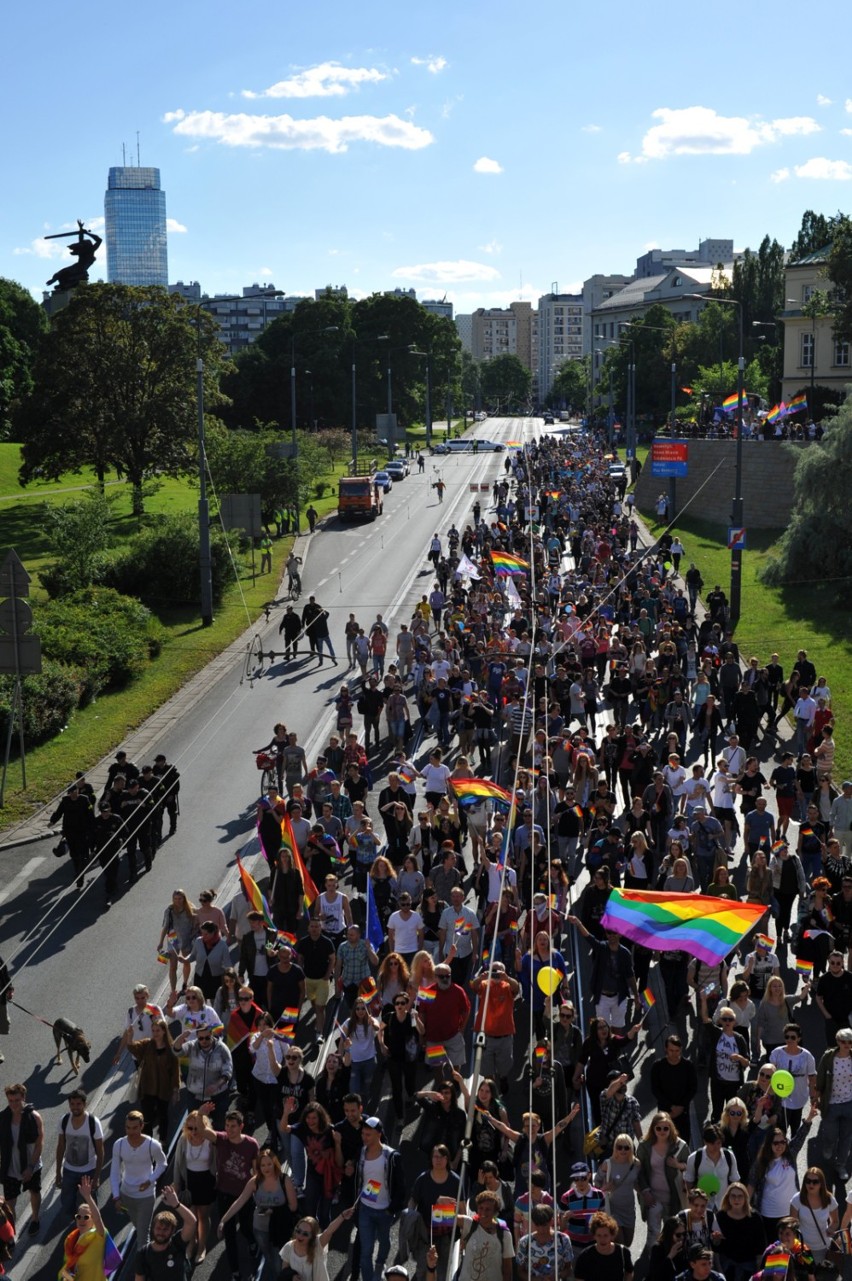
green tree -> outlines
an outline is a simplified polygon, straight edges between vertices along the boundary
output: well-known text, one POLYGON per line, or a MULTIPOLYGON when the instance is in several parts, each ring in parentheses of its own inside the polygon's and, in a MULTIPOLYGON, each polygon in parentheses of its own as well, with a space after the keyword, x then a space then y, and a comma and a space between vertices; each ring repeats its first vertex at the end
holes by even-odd
POLYGON ((799 581, 810 582, 814 577, 814 566, 819 566, 819 579, 847 579, 852 576, 852 507, 849 502, 849 494, 852 490, 852 399, 847 399, 835 416, 823 422, 826 433, 820 446, 800 450, 793 480, 794 500, 790 521, 782 538, 778 558, 769 563, 764 573, 765 580, 774 584, 799 581))
POLYGON ((235 493, 260 494, 263 519, 269 521, 277 507, 292 505, 295 498, 295 467, 291 460, 282 460, 269 451, 282 440, 278 429, 266 429, 250 432, 227 429, 223 424, 213 421, 206 431, 206 449, 209 469, 216 491, 220 495, 235 493))
POLYGON ((828 274, 834 289, 833 304, 835 312, 834 321, 834 336, 839 341, 852 342, 852 219, 838 216, 833 232, 831 247, 828 257, 828 274))
POLYGON ((789 250, 788 261, 792 263, 798 262, 809 255, 824 249, 832 243, 838 225, 847 219, 841 212, 828 217, 808 209, 803 215, 800 229, 789 250))
POLYGON ((481 406, 481 366, 468 351, 461 351, 460 380, 463 402, 466 409, 478 410, 481 406))
POLYGON ((585 357, 578 360, 569 359, 562 362, 554 377, 551 389, 547 397, 547 404, 552 407, 565 406, 579 411, 586 408, 589 394, 589 358, 585 357))
POLYGON ((37 304, 27 290, 11 280, 0 278, 0 437, 6 438, 10 431, 12 408, 16 402, 32 390, 32 367, 41 341, 49 325, 44 309, 37 304))
POLYGON ((112 503, 102 492, 90 491, 82 498, 60 505, 44 504, 43 523, 56 560, 50 569, 41 574, 42 583, 51 596, 64 595, 90 586, 100 581, 107 561, 106 553, 111 544, 110 523, 112 519, 112 503))
POLYGON ((505 409, 519 409, 525 407, 529 400, 532 377, 530 372, 516 355, 509 353, 504 353, 482 363, 481 370, 482 395, 485 402, 492 408, 505 409))
POLYGON ((195 308, 162 289, 99 284, 78 287, 69 306, 58 314, 40 347, 33 373, 33 390, 19 404, 14 417, 14 430, 23 444, 22 483, 26 484, 37 470, 53 479, 68 471, 91 465, 102 483, 110 466, 132 484, 134 515, 144 513, 144 482, 154 471, 173 476, 193 471, 197 464, 196 362, 199 355, 204 361, 205 403, 211 408, 219 402, 218 375, 226 359, 216 324, 202 308, 195 308))

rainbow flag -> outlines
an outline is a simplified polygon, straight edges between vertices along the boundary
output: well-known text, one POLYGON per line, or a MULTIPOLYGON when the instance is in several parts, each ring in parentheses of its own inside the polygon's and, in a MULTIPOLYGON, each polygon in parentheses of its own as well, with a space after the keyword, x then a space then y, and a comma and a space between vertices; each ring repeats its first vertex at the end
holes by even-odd
POLYGON ((263 913, 264 921, 268 928, 275 928, 267 901, 250 873, 243 866, 238 853, 236 860, 241 883, 247 899, 251 905, 253 910, 263 913))
POLYGON ((796 958, 795 966, 797 973, 803 974, 807 976, 811 975, 813 971, 814 965, 813 961, 806 960, 805 958, 796 958))
POLYGON ((508 448, 523 448, 522 442, 514 440, 510 440, 506 442, 508 448))
POLYGON ((418 990, 416 1000, 422 1003, 431 1003, 436 999, 437 993, 436 988, 428 988, 420 987, 418 990))
POLYGON ((286 944, 294 949, 297 942, 297 936, 289 932, 282 930, 277 930, 277 937, 280 942, 286 944))
POLYGON ((546 1048, 542 1046, 536 1046, 534 1052, 535 1058, 538 1062, 546 1058, 547 1052, 546 1048))
POLYGON ((529 562, 508 553, 492 550, 490 554, 495 573, 513 576, 518 576, 530 573, 530 566, 529 562))
POLYGON ((813 836, 814 834, 813 828, 809 824, 805 824, 800 827, 800 835, 806 837, 813 836))
POLYGON ((456 918, 454 925, 454 929, 456 933, 466 934, 472 932, 473 926, 469 921, 464 918, 456 918))
POLYGON ((288 1007, 282 1010, 281 1020, 288 1023, 293 1023, 297 1022, 300 1016, 300 1009, 296 1007, 288 1007))
POLYGON ((755 938, 755 945, 763 947, 770 951, 773 948, 774 944, 770 936, 763 934, 758 934, 755 938))
POLYGON ((513 795, 509 790, 488 779, 483 779, 475 777, 462 777, 449 780, 454 792, 460 803, 477 803, 485 799, 492 799, 504 802, 511 807, 514 803, 513 795))
POLYGON ((512 920, 509 925, 510 931, 515 932, 515 933, 519 931, 519 920, 512 920))
POLYGON ((446 1224, 450 1223, 456 1218, 456 1207, 455 1202, 441 1197, 432 1207, 431 1216, 433 1226, 438 1227, 442 1227, 446 1224))
POLYGON ((649 1011, 656 1003, 656 999, 650 987, 648 987, 641 992, 642 999, 649 1011))
POLYGON ((774 405, 767 415, 767 421, 774 423, 782 420, 788 414, 788 408, 783 400, 781 402, 774 405))
POLYGON ((717 966, 735 948, 747 931, 755 925, 765 910, 764 906, 702 895, 615 889, 611 892, 602 920, 603 927, 618 932, 652 951, 685 950, 708 965, 717 966))
POLYGON ((426 1052, 426 1059, 430 1062, 436 1062, 447 1058, 445 1047, 439 1044, 427 1047, 426 1052))
MULTIPOLYGON (((734 392, 723 400, 721 407, 722 411, 726 413, 732 412, 738 408, 739 400, 738 392, 734 392)), ((746 398, 747 394, 745 389, 742 394, 744 406, 746 403, 746 398)))
POLYGON ((845 1255, 852 1255, 852 1229, 847 1228, 836 1231, 833 1235, 835 1241, 841 1253, 845 1255))
POLYGON ((407 763, 397 767, 397 773, 401 780, 408 783, 413 783, 417 776, 417 772, 414 766, 407 763))
POLYGON ((282 846, 289 849, 294 864, 301 874, 304 891, 304 903, 308 913, 319 893, 306 867, 301 854, 299 850, 289 815, 285 812, 281 815, 282 846))
POLYGON ((211 1026, 210 1030, 215 1037, 220 1037, 225 1033, 224 1023, 219 1022, 211 1026))
POLYGON ((573 806, 573 812, 578 819, 582 820, 584 816, 584 812, 582 806, 578 805, 573 806))
POLYGON ((274 1035, 279 1039, 291 1044, 295 1039, 295 1026, 291 1023, 286 1023, 275 1028, 274 1035))
POLYGON ((782 1276, 786 1276, 791 1259, 790 1254, 784 1251, 774 1251, 766 1256, 763 1263, 762 1273, 764 1276, 768 1273, 772 1281, 781 1281, 782 1276))
POLYGON ((807 411, 808 407, 807 400, 807 396, 804 391, 791 398, 787 406, 787 410, 788 414, 792 414, 802 410, 807 411))
POLYGON ((169 953, 162 951, 158 951, 157 955, 157 959, 158 963, 165 965, 169 965, 169 953))
POLYGON ((776 854, 780 853, 783 849, 787 848, 787 842, 780 838, 771 844, 771 853, 776 854))
POLYGON ((376 1201, 381 1189, 381 1184, 377 1181, 372 1179, 365 1182, 362 1191, 362 1199, 368 1201, 376 1201))
POLYGON ((377 989, 375 978, 369 977, 363 980, 359 986, 358 992, 360 997, 369 1002, 376 995, 377 989))
POLYGON ((107 1231, 105 1242, 103 1264, 103 1269, 105 1276, 109 1277, 119 1269, 124 1261, 121 1253, 110 1234, 107 1231))
POLYGON ((162 1018, 162 1011, 160 1007, 153 1003, 147 1003, 144 1008, 144 1012, 148 1014, 153 1018, 162 1018))

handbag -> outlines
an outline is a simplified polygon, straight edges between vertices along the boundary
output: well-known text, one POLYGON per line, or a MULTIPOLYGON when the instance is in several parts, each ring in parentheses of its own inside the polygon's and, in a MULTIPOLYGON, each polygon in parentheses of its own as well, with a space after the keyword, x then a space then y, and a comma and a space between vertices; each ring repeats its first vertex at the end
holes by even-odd
POLYGON ((63 858, 69 855, 70 851, 70 847, 66 838, 62 837, 58 843, 53 849, 53 856, 59 859, 63 858))
POLYGON ((584 1138, 583 1149, 584 1155, 597 1158, 603 1155, 604 1150, 600 1140, 600 1135, 601 1127, 597 1126, 586 1134, 584 1138))

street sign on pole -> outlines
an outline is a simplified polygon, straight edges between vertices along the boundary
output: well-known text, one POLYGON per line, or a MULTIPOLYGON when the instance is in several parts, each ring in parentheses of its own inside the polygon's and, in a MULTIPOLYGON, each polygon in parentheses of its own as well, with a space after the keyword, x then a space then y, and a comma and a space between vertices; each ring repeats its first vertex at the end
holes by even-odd
POLYGON ((26 570, 14 548, 9 550, 0 567, 0 593, 17 597, 24 597, 29 596, 29 586, 32 578, 26 570))
POLYGON ((23 676, 38 673, 42 671, 40 638, 27 634, 33 620, 32 610, 22 597, 28 596, 31 578, 14 549, 9 550, 0 568, 0 594, 7 593, 9 598, 0 602, 0 673, 15 676, 10 702, 2 777, 0 781, 0 807, 4 801, 6 780, 16 723, 18 728, 22 774, 22 787, 27 787, 23 711, 23 676))
POLYGON ((651 474, 655 477, 686 477, 688 473, 688 442, 684 440, 653 440, 651 447, 651 474))
POLYGON ((728 532, 728 541, 727 545, 729 550, 744 550, 746 547, 746 527, 729 527, 728 532))

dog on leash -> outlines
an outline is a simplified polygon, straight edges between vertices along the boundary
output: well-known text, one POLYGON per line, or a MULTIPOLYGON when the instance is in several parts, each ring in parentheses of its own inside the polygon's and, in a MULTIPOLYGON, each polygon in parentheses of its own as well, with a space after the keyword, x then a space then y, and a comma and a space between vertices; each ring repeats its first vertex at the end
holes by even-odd
POLYGON ((90 1060, 90 1052, 91 1046, 82 1029, 66 1018, 62 1017, 56 1019, 52 1026, 53 1034, 56 1047, 56 1065, 61 1065, 63 1044, 67 1052, 72 1072, 75 1076, 79 1074, 81 1057, 87 1064, 90 1060))

